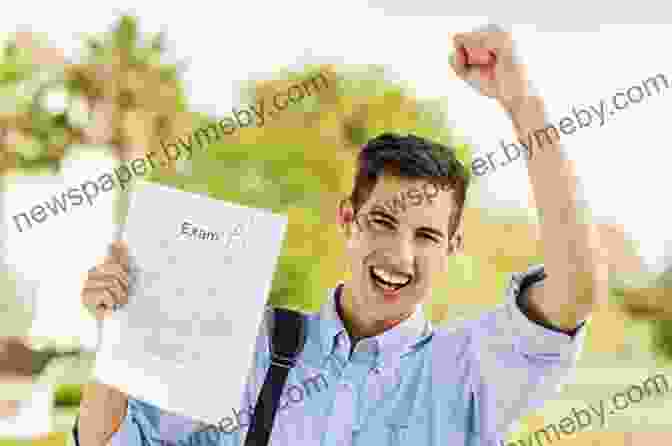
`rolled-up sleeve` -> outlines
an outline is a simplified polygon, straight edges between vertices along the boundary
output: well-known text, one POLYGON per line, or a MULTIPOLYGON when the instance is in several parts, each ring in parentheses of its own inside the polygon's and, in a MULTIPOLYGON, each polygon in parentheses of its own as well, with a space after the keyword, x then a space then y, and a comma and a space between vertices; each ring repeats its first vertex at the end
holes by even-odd
POLYGON ((165 445, 161 441, 159 433, 161 413, 159 408, 139 400, 128 397, 127 413, 125 418, 117 432, 110 438, 109 446, 152 446, 165 445))
POLYGON ((535 265, 523 273, 513 273, 506 294, 506 302, 476 321, 471 328, 472 352, 478 375, 473 382, 479 428, 483 434, 497 436, 507 432, 513 423, 530 411, 542 407, 545 401, 557 397, 562 385, 571 375, 581 352, 585 336, 585 323, 580 326, 573 336, 540 324, 529 319, 520 308, 519 303, 527 288, 545 277, 543 265, 535 265))
POLYGON ((541 283, 545 277, 544 265, 534 265, 524 273, 513 273, 507 292, 506 312, 508 313, 505 317, 510 326, 518 351, 525 354, 540 356, 549 355, 565 361, 575 362, 581 351, 585 334, 585 321, 579 326, 573 336, 552 327, 530 320, 521 309, 519 303, 526 298, 526 292, 530 287, 541 283))

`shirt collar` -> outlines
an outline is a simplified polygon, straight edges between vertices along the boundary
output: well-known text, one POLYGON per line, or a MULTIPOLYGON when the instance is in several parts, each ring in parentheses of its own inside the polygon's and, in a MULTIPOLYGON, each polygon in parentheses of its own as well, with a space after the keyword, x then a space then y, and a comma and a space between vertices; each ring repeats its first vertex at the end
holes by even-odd
MULTIPOLYGON (((421 304, 418 304, 413 314, 408 318, 397 325, 374 337, 361 340, 358 345, 365 343, 379 354, 380 360, 397 359, 410 351, 418 344, 431 335, 432 325, 426 318, 421 304)), ((332 354, 338 336, 342 333, 347 336, 343 322, 338 314, 337 307, 340 301, 344 285, 343 283, 339 283, 336 288, 329 290, 328 298, 319 311, 320 321, 320 342, 325 356, 332 354)))

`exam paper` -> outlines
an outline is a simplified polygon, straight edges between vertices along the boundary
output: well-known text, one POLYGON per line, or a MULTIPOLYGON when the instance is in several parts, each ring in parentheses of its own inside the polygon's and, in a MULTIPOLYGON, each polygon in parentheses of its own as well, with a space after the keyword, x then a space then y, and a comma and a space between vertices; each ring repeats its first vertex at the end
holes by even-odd
POLYGON ((285 234, 287 217, 266 211, 229 203, 155 184, 141 182, 131 197, 127 222, 123 237, 129 247, 129 303, 103 324, 101 342, 93 372, 100 381, 167 411, 208 423, 215 423, 233 408, 238 408, 250 368, 257 335, 285 234))

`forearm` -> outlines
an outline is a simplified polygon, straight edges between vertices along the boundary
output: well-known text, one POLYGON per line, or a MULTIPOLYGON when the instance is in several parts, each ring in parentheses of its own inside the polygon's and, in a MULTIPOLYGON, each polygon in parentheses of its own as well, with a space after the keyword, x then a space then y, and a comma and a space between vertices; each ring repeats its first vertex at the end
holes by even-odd
POLYGON ((106 445, 111 437, 120 427, 126 415, 127 401, 126 395, 112 387, 93 381, 83 386, 83 395, 80 409, 78 426, 80 442, 80 446, 101 446, 106 445))
POLYGON ((580 321, 586 318, 596 303, 596 297, 601 294, 599 290, 603 280, 597 237, 589 208, 582 191, 573 164, 560 143, 560 132, 547 123, 544 102, 540 97, 531 96, 524 99, 519 99, 506 107, 520 141, 530 141, 527 166, 532 190, 539 215, 541 237, 545 266, 549 276, 547 280, 554 292, 546 294, 546 301, 538 303, 553 321, 563 328, 572 329, 580 321))

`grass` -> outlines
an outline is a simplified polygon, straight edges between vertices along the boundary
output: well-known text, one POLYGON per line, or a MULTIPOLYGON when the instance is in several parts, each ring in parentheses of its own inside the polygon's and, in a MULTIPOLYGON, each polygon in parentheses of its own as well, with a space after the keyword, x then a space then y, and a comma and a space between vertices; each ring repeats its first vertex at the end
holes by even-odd
POLYGON ((6 440, 0 439, 0 446, 68 446, 68 433, 59 432, 50 434, 39 439, 29 440, 13 440, 15 439, 6 440))

